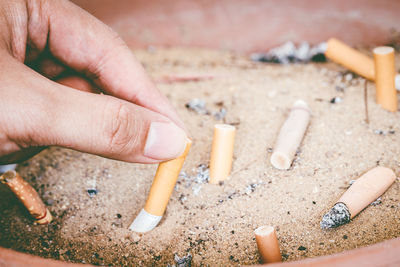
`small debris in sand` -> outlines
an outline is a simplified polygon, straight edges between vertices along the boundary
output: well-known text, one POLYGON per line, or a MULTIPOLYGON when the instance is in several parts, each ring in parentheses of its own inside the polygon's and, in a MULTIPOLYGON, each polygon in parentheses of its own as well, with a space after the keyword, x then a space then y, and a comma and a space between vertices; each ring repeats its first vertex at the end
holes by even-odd
POLYGON ((283 64, 296 63, 319 62, 326 62, 326 58, 324 54, 326 47, 326 43, 321 43, 315 46, 311 47, 309 43, 305 42, 301 43, 298 47, 292 42, 287 42, 280 46, 274 48, 270 50, 266 53, 254 53, 250 56, 252 61, 274 63, 283 64))
POLYGON ((174 258, 175 264, 173 265, 169 265, 168 263, 167 267, 191 267, 192 257, 193 256, 189 253, 188 255, 181 258, 176 254, 174 254, 174 258))
POLYGON ((211 113, 206 109, 206 102, 203 100, 198 98, 194 98, 188 103, 184 106, 190 110, 194 111, 199 114, 203 115, 207 115, 211 113))
POLYGON ((97 195, 98 191, 94 188, 90 188, 92 189, 87 189, 87 194, 88 192, 89 197, 95 197, 93 196, 97 195))
POLYGON ((303 246, 299 246, 298 249, 299 251, 303 251, 307 250, 307 248, 303 246))
POLYGON ((197 98, 195 98, 185 105, 185 107, 201 115, 213 115, 214 119, 217 120, 223 120, 226 116, 227 111, 225 108, 221 107, 218 111, 210 112, 206 107, 206 103, 204 100, 197 98))
POLYGON ((226 109, 224 108, 220 108, 220 110, 218 111, 213 113, 213 115, 216 121, 217 120, 223 120, 225 118, 226 114, 226 109))
POLYGON ((382 200, 381 197, 378 197, 375 201, 370 204, 372 206, 376 206, 382 204, 382 200))
POLYGON ((192 186, 192 188, 194 195, 198 195, 200 191, 203 184, 208 183, 209 179, 209 167, 205 164, 199 164, 196 170, 196 175, 192 176, 187 175, 186 172, 181 172, 179 176, 183 178, 186 184, 186 188, 192 186))
POLYGON ((343 102, 342 101, 342 98, 338 97, 335 97, 331 99, 330 102, 330 103, 334 104, 343 102))

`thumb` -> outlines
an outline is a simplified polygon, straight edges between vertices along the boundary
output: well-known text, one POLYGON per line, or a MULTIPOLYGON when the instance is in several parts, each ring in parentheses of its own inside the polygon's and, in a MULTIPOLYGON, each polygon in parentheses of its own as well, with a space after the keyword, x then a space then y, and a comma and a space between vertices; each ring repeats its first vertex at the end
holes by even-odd
POLYGON ((179 156, 184 151, 186 144, 186 135, 183 129, 174 124, 170 119, 160 114, 129 102, 110 96, 93 94, 72 89, 68 87, 57 85, 63 87, 58 96, 56 108, 53 119, 54 126, 47 135, 50 144, 61 146, 110 158, 131 162, 150 163, 168 160, 179 156))

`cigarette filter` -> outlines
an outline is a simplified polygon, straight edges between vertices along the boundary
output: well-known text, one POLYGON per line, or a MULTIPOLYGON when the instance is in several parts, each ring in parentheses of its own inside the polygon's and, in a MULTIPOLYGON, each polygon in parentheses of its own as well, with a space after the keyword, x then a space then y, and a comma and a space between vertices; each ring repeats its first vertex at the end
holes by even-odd
POLYGON ((288 117, 284 123, 282 127, 278 136, 277 141, 275 145, 274 151, 270 159, 271 163, 275 168, 285 170, 289 169, 291 165, 296 152, 302 140, 309 123, 311 110, 309 108, 306 102, 302 100, 297 100, 294 104, 292 109, 288 117))
POLYGON ((261 226, 254 231, 256 239, 257 247, 262 259, 263 263, 268 263, 279 262, 282 260, 280 251, 279 244, 274 227, 270 226, 261 226))
POLYGON ((383 108, 393 112, 397 111, 397 95, 395 85, 395 67, 394 50, 392 47, 382 46, 383 47, 378 47, 373 50, 375 67, 375 75, 376 91, 377 103, 381 105, 383 108))
MULTIPOLYGON (((375 80, 375 67, 374 60, 366 55, 338 40, 339 39, 332 38, 327 41, 327 49, 325 53, 326 57, 350 70, 367 79, 373 81, 375 80)), ((400 74, 395 74, 395 88, 400 91, 400 74)))
POLYGON ((218 124, 214 126, 214 133, 212 147, 210 162, 210 176, 209 183, 213 184, 217 184, 221 181, 223 181, 227 179, 230 173, 232 165, 234 146, 234 141, 236 129, 234 126, 226 124, 218 124))
POLYGON ((184 152, 182 155, 175 159, 160 163, 156 172, 145 206, 138 215, 130 226, 129 229, 136 232, 147 232, 155 228, 161 219, 166 209, 169 200, 174 188, 180 172, 186 157, 192 144, 191 140, 187 140, 187 144, 184 152))
POLYGON ((320 224, 322 229, 333 228, 347 223, 361 211, 385 192, 391 185, 395 181, 396 177, 393 171, 388 168, 378 166, 370 170, 355 181, 350 187, 342 196, 328 213, 324 215, 320 224))
POLYGON ((28 210, 30 214, 35 220, 36 223, 41 224, 49 224, 52 220, 52 216, 50 212, 46 207, 35 189, 31 186, 14 170, 6 171, 1 177, 0 175, 0 180, 3 184, 7 185, 10 189, 17 197, 28 210))

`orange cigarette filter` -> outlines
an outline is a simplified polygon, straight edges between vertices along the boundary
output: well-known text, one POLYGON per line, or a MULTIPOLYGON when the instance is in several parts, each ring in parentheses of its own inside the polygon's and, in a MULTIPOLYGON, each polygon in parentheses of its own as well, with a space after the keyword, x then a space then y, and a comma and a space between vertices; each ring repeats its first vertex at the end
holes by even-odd
POLYGON ((49 224, 52 220, 52 215, 43 202, 35 189, 30 185, 14 170, 11 170, 6 172, 0 177, 0 181, 4 184, 9 187, 11 191, 12 191, 27 209, 30 214, 34 219, 36 223, 41 224, 49 224))
POLYGON ((362 76, 370 80, 375 80, 375 73, 374 62, 371 58, 356 50, 350 47, 344 43, 334 38, 330 38, 327 43, 327 49, 325 53, 325 56, 333 61, 362 76))
POLYGON ((383 108, 392 112, 397 112, 397 95, 395 85, 395 77, 396 73, 395 68, 394 49, 392 47, 382 46, 383 47, 378 47, 373 50, 374 57, 376 93, 377 103, 381 105, 383 108))
POLYGON ((355 217, 358 213, 384 193, 392 184, 395 181, 396 177, 394 173, 391 169, 383 167, 375 167, 363 175, 354 182, 350 187, 341 197, 337 202, 344 203, 348 207, 350 214, 351 219, 355 217))
POLYGON ((360 212, 385 192, 394 182, 396 178, 395 174, 391 169, 379 166, 368 171, 355 181, 350 187, 340 198, 327 214, 325 214, 322 219, 320 225, 322 229, 333 228, 348 223, 360 212))
POLYGON ((178 178, 181 169, 184 163, 186 157, 190 149, 192 142, 191 140, 188 140, 184 153, 182 155, 175 159, 160 163, 157 170, 149 193, 148 198, 145 205, 144 210, 153 215, 158 216, 162 216, 164 213, 178 178))
POLYGON ((214 133, 212 147, 210 162, 210 176, 209 183, 213 184, 217 184, 222 181, 226 180, 229 176, 231 170, 233 157, 234 145, 234 141, 236 129, 234 126, 226 124, 218 124, 214 126, 214 133))
POLYGON ((270 226, 261 226, 254 231, 256 239, 257 247, 262 259, 263 263, 271 263, 278 262, 282 261, 279 244, 274 227, 270 226))

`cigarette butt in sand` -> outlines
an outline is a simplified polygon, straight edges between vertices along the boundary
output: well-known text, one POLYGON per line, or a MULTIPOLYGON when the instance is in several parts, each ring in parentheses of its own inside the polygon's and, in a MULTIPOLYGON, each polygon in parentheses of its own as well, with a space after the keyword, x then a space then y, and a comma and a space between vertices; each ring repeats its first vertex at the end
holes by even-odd
POLYGON ((397 95, 395 85, 395 77, 396 73, 395 68, 394 49, 391 47, 384 46, 373 49, 374 58, 376 91, 377 103, 381 105, 383 108, 393 112, 397 111, 397 95))
POLYGON ((296 152, 302 140, 309 123, 311 111, 306 102, 302 100, 297 100, 294 104, 290 113, 283 125, 278 136, 273 153, 270 160, 272 164, 275 168, 285 170, 289 169, 291 165, 296 152))
POLYGON ((0 180, 3 184, 7 185, 10 189, 17 197, 28 210, 30 214, 34 219, 36 223, 41 224, 49 224, 52 220, 52 215, 43 202, 35 189, 24 180, 17 172, 13 170, 9 170, 0 176, 0 180))
POLYGON ((392 184, 395 181, 396 177, 393 171, 388 168, 378 166, 368 171, 355 181, 336 203, 330 211, 323 216, 320 225, 322 229, 334 228, 347 223, 361 211, 385 192, 392 184))
MULTIPOLYGON (((351 47, 337 39, 332 38, 327 41, 327 48, 325 54, 326 57, 350 70, 367 79, 375 82, 375 67, 374 60, 366 55, 351 47)), ((400 91, 400 74, 395 74, 395 88, 400 91)))
POLYGON ((280 262, 282 259, 279 244, 274 227, 270 226, 261 226, 254 231, 256 239, 257 247, 262 259, 263 263, 267 263, 280 262))
POLYGON ((236 129, 234 126, 226 124, 216 124, 214 127, 214 131, 212 147, 210 162, 210 174, 209 183, 213 184, 217 184, 222 181, 226 180, 229 176, 231 170, 233 157, 234 146, 234 142, 236 129))
POLYGON ((130 226, 129 229, 136 232, 147 232, 155 228, 161 219, 166 209, 169 200, 174 188, 180 172, 192 143, 192 140, 187 140, 187 144, 185 150, 182 155, 175 159, 160 163, 156 172, 145 206, 138 215, 130 226))
POLYGON ((333 61, 362 76, 370 80, 375 80, 374 65, 373 60, 369 57, 360 52, 335 38, 330 38, 327 43, 327 49, 325 53, 325 56, 333 61))

